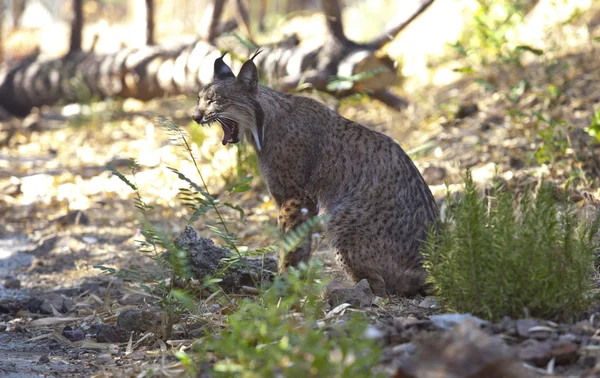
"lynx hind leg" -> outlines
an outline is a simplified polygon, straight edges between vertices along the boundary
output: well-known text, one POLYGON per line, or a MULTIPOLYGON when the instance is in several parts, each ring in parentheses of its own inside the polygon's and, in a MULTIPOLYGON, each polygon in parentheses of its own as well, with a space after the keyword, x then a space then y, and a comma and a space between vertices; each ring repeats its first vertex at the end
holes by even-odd
POLYGON ((368 282, 371 289, 376 296, 383 297, 387 297, 388 295, 385 282, 382 276, 374 269, 368 267, 364 261, 358 262, 357 264, 353 264, 348 258, 348 254, 338 249, 336 252, 336 258, 338 262, 343 269, 354 282, 357 283, 363 279, 367 279, 368 282))
MULTIPOLYGON (((279 227, 283 234, 286 235, 291 231, 295 229, 307 220, 316 215, 316 208, 313 202, 307 199, 288 199, 282 203, 279 209, 279 215, 278 219, 279 227)), ((279 274, 285 273, 289 267, 295 267, 302 262, 308 262, 312 253, 311 244, 311 236, 309 233, 299 247, 292 251, 282 251, 279 260, 279 274)))

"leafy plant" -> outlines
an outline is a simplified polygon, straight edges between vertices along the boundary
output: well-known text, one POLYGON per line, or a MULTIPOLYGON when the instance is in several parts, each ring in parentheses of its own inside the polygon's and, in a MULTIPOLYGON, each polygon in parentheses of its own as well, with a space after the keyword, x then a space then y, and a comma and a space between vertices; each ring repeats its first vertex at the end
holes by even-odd
POLYGON ((595 248, 592 238, 598 231, 599 216, 594 223, 578 222, 573 208, 557 203, 554 186, 546 183, 540 186, 535 199, 526 194, 518 202, 507 189, 497 187, 492 191, 498 194, 493 198, 480 198, 470 173, 467 171, 463 195, 449 195, 449 204, 446 218, 442 221, 437 238, 432 234, 424 249, 425 265, 441 304, 455 311, 472 313, 496 321, 507 315, 515 317, 521 316, 526 310, 531 316, 545 318, 566 319, 575 317, 590 306, 593 299, 592 288, 593 263, 595 258, 595 248))
POLYGON ((539 135, 541 138, 540 146, 535 153, 535 158, 539 164, 548 163, 553 166, 557 159, 564 156, 569 145, 565 128, 566 125, 564 121, 549 119, 545 118, 541 113, 536 112, 534 115, 538 119, 539 135))
POLYGON ((304 264, 298 269, 292 269, 286 277, 278 279, 259 301, 243 300, 236 311, 229 317, 227 330, 210 336, 196 346, 197 355, 204 367, 215 377, 237 376, 246 378, 257 377, 376 377, 371 368, 380 361, 381 349, 376 342, 363 336, 369 320, 357 313, 341 325, 332 326, 331 332, 326 332, 324 327, 322 301, 319 297, 325 283, 319 279, 322 267, 314 262, 309 266, 304 264), (216 357, 217 363, 211 362, 216 357))
POLYGON ((136 282, 146 291, 158 299, 158 304, 166 312, 167 318, 164 330, 164 337, 169 339, 172 327, 176 317, 184 310, 188 297, 185 292, 175 289, 174 284, 178 278, 189 279, 190 275, 187 253, 176 247, 169 236, 151 223, 148 216, 154 208, 144 201, 135 180, 135 176, 140 167, 134 159, 130 159, 129 168, 133 181, 112 167, 106 167, 135 192, 134 203, 140 216, 139 221, 143 240, 138 240, 139 251, 149 256, 160 270, 156 273, 132 268, 119 270, 104 266, 93 266, 109 274, 136 282), (171 251, 164 255, 163 251, 171 251), (148 286, 150 282, 153 287, 148 286))
POLYGON ((595 137, 599 142, 600 140, 600 109, 596 110, 591 119, 590 125, 586 130, 590 136, 595 137))

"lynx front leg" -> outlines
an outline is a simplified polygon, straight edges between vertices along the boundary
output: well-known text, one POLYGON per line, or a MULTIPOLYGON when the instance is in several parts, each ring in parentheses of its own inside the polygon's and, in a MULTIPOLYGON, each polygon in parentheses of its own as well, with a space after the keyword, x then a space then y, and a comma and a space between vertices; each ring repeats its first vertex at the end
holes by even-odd
MULTIPOLYGON (((293 230, 312 217, 316 216, 316 207, 313 201, 307 198, 302 199, 289 199, 280 204, 279 211, 278 224, 282 233, 286 235, 293 230)), ((279 262, 279 274, 285 273, 289 267, 296 267, 301 262, 308 262, 312 251, 311 246, 311 239, 312 235, 308 234, 302 244, 293 251, 281 251, 279 262)))

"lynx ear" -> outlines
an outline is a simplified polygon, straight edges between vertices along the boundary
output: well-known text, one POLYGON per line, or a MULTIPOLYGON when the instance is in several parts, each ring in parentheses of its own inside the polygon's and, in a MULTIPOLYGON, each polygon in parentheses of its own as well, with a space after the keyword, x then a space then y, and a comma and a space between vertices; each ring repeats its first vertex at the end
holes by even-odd
POLYGON ((228 53, 226 51, 221 57, 216 59, 214 63, 214 80, 222 80, 228 78, 235 78, 235 76, 230 68, 223 60, 224 56, 228 53))
POLYGON ((238 75, 237 80, 240 83, 250 92, 254 92, 257 90, 258 82, 258 71, 256 66, 252 60, 262 51, 257 49, 257 52, 248 60, 244 63, 238 75))

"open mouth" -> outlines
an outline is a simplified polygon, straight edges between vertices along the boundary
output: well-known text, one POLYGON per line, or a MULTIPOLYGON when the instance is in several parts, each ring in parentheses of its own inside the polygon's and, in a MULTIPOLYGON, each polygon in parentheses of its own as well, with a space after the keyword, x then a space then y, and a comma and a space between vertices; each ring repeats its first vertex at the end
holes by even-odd
POLYGON ((218 121, 222 127, 224 134, 223 141, 222 139, 222 144, 225 145, 228 143, 238 143, 240 139, 239 136, 239 130, 237 122, 227 119, 218 119, 218 121))

